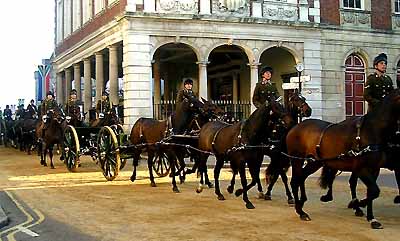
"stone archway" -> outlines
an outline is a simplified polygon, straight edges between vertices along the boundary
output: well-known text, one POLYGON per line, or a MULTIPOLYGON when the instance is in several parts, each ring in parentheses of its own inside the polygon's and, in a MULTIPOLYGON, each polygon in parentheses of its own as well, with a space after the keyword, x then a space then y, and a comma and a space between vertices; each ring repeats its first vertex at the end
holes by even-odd
POLYGON ((285 97, 285 103, 287 103, 287 92, 291 90, 283 90, 282 85, 284 83, 289 83, 291 77, 297 76, 297 72, 295 68, 296 60, 292 53, 286 49, 281 47, 273 47, 268 49, 267 49, 261 54, 260 61, 261 65, 259 69, 261 69, 265 66, 269 66, 273 68, 272 82, 275 83, 278 90, 281 95, 285 97))
POLYGON ((194 82, 193 89, 195 93, 199 93, 198 72, 198 64, 197 66, 198 59, 196 54, 192 48, 189 45, 181 43, 168 43, 161 46, 154 52, 152 63, 153 81, 153 93, 154 117, 157 119, 162 119, 169 115, 174 110, 176 95, 179 89, 183 88, 183 81, 188 78, 191 78, 194 82))
POLYGON ((208 97, 224 108, 227 113, 231 115, 236 120, 247 118, 250 114, 250 91, 251 81, 250 77, 249 58, 243 49, 240 46, 224 44, 214 48, 210 53, 208 59, 207 73, 208 85, 208 97))

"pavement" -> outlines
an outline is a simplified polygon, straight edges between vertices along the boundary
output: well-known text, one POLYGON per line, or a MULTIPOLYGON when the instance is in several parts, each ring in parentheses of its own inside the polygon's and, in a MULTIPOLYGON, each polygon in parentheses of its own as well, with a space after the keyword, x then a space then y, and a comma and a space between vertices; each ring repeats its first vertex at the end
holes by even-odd
POLYGON ((3 227, 8 225, 9 221, 9 219, 7 215, 4 211, 0 203, 0 229, 3 228, 3 227))

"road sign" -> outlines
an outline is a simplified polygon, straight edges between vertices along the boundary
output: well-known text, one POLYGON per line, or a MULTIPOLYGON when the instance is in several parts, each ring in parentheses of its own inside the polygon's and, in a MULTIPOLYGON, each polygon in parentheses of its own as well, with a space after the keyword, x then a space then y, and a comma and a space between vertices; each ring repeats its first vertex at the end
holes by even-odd
POLYGON ((282 85, 282 89, 287 90, 294 89, 298 89, 299 87, 299 83, 283 83, 282 85))
MULTIPOLYGON (((300 77, 300 82, 307 82, 311 80, 311 76, 309 75, 304 75, 300 77)), ((290 80, 291 83, 298 83, 299 81, 299 77, 291 77, 290 80)))

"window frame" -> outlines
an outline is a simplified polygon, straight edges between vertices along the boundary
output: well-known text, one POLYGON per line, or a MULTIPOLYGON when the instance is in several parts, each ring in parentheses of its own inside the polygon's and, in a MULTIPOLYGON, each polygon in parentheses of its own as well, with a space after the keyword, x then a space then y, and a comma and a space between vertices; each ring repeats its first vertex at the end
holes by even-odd
MULTIPOLYGON (((366 10, 365 5, 365 0, 360 0, 360 6, 361 4, 360 8, 352 7, 345 7, 344 1, 346 0, 342 0, 339 2, 341 3, 341 7, 344 9, 355 10, 366 10)), ((347 1, 351 2, 349 1, 354 1, 354 2, 357 0, 347 0, 347 1)))
POLYGON ((393 13, 396 14, 400 14, 400 0, 395 0, 391 1, 393 2, 392 7, 393 5, 393 13), (398 9, 397 10, 396 12, 396 5, 398 9))

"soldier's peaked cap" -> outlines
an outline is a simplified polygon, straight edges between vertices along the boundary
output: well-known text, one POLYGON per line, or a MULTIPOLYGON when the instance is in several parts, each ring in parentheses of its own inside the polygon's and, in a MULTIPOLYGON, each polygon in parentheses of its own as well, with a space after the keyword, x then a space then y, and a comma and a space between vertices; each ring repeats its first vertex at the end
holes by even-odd
POLYGON ((46 96, 50 95, 54 97, 54 95, 52 91, 48 91, 46 95, 46 96))
POLYGON ((73 89, 70 91, 70 95, 77 95, 77 90, 75 89, 73 89))
POLYGON ((189 78, 184 81, 184 85, 188 84, 192 84, 193 86, 193 80, 189 78))
POLYGON ((266 66, 262 68, 260 73, 261 73, 262 76, 265 72, 270 72, 272 75, 273 71, 272 67, 268 66, 266 66))
POLYGON ((386 65, 387 63, 387 55, 384 53, 383 53, 379 54, 379 55, 375 57, 373 62, 374 66, 378 64, 379 62, 384 61, 386 65))

